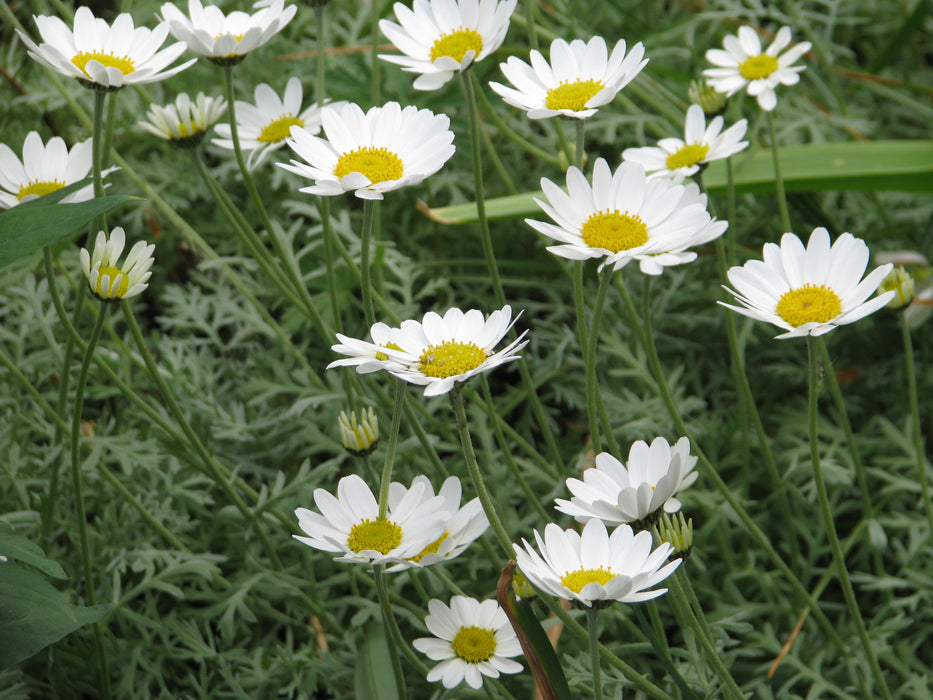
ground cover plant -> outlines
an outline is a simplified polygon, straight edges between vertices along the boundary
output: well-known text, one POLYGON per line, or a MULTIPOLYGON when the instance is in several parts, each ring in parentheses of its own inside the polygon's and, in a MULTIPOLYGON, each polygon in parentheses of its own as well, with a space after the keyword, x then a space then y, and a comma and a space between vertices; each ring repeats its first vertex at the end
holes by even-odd
POLYGON ((929 3, 856 0, 617 2, 474 0, 220 3, 100 2, 84 8, 56 0, 2 1, 0 46, 0 696, 6 698, 929 698, 933 692, 930 443, 933 161, 929 3))

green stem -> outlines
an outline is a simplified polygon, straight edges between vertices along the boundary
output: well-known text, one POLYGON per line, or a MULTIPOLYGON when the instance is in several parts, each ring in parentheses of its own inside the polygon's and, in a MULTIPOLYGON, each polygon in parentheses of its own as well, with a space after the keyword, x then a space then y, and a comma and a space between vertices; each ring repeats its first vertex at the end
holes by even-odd
POLYGON ((599 608, 594 603, 587 611, 587 623, 592 677, 594 700, 602 700, 603 696, 602 690, 601 669, 599 654, 598 627, 598 616, 599 608))
POLYGON ((818 438, 818 399, 820 380, 820 370, 818 356, 821 339, 808 335, 809 389, 809 398, 808 403, 810 455, 821 513, 829 540, 844 596, 851 616, 855 625, 874 678, 884 698, 891 700, 891 696, 866 629, 848 573, 843 552, 837 535, 821 466, 818 438))
POLYGON ((915 362, 911 338, 910 327, 902 312, 899 319, 902 331, 902 336, 904 348, 912 426, 912 436, 915 455, 917 460, 918 474, 921 486, 924 508, 930 528, 930 532, 933 533, 933 507, 931 501, 921 426, 915 362))
POLYGON ((726 233, 727 242, 726 261, 729 266, 735 265, 736 255, 736 233, 737 229, 736 210, 736 196, 734 170, 734 164, 732 158, 730 157, 726 159, 727 183, 727 221, 730 223, 726 233))
POLYGON ((375 316, 372 296, 373 292, 370 266, 375 200, 366 199, 364 203, 361 239, 361 260, 360 264, 361 282, 361 291, 363 307, 367 328, 371 328, 375 321, 375 316))
MULTIPOLYGON (((103 112, 108 93, 104 90, 94 90, 94 109, 92 139, 92 172, 95 198, 103 197, 104 193, 102 174, 102 166, 104 143, 103 130, 103 112)), ((98 230, 106 230, 106 223, 102 214, 98 220, 98 230)))
POLYGON ((379 520, 385 520, 387 513, 389 492, 394 462, 398 441, 401 417, 404 405, 406 382, 401 379, 397 379, 395 401, 392 416, 392 421, 389 433, 384 464, 381 476, 379 499, 379 520))
POLYGON ((576 128, 574 158, 574 163, 577 168, 582 170, 585 162, 585 119, 577 119, 576 128))
POLYGON ((781 221, 784 232, 792 232, 787 202, 780 166, 778 151, 776 130, 774 118, 772 111, 767 111, 772 155, 775 179, 776 192, 781 221))
POLYGON ((390 653, 395 683, 399 698, 408 698, 399 652, 403 649, 407 649, 407 645, 400 632, 392 608, 384 575, 384 565, 379 564, 373 567, 377 595, 385 626, 390 631, 389 638, 392 649, 390 653))
POLYGON ((600 275, 600 282, 596 299, 593 306, 589 335, 586 345, 586 386, 587 412, 591 437, 594 450, 598 455, 602 450, 597 405, 597 396, 598 388, 596 380, 596 350, 600 321, 604 304, 610 284, 613 272, 613 265, 607 265, 600 275))
POLYGON ((530 48, 533 50, 538 50, 538 39, 535 18, 536 8, 536 4, 535 0, 524 0, 525 10, 526 27, 528 35, 530 48))

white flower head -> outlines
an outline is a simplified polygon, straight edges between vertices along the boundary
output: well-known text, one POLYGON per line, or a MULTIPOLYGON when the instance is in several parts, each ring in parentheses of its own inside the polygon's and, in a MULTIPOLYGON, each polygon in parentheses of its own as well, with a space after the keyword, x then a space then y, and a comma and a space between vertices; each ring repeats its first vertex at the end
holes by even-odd
POLYGON ((661 139, 655 147, 629 148, 622 152, 623 160, 641 163, 649 174, 649 178, 663 176, 669 177, 678 182, 700 171, 701 167, 715 160, 727 158, 748 147, 748 142, 742 140, 746 133, 747 122, 744 118, 723 132, 723 120, 721 116, 714 117, 707 127, 703 108, 696 104, 690 106, 686 115, 684 139, 674 138, 661 139))
POLYGON ((862 279, 869 261, 869 250, 864 241, 844 232, 831 246, 828 231, 821 227, 814 229, 805 248, 801 240, 792 233, 784 233, 780 244, 766 243, 763 249, 763 261, 752 260, 728 270, 728 278, 734 289, 726 288, 742 306, 720 304, 749 317, 771 323, 787 331, 775 337, 779 339, 825 334, 838 326, 854 322, 885 306, 894 295, 894 291, 871 297, 893 267, 889 264, 878 267, 862 279))
POLYGON ((573 496, 570 500, 556 499, 557 510, 572 516, 579 522, 585 522, 595 517, 611 524, 635 523, 651 516, 659 516, 661 510, 668 513, 677 512, 682 506, 675 494, 694 483, 698 475, 694 468, 698 459, 690 454, 689 438, 682 437, 672 447, 663 437, 656 437, 649 446, 645 441, 636 441, 631 447, 626 465, 605 451, 596 456, 594 468, 585 469, 582 480, 570 477, 566 483, 573 496))
POLYGON ((586 523, 581 534, 572 529, 564 530, 550 522, 545 528, 544 537, 533 531, 541 555, 524 538, 522 546, 515 544, 517 565, 532 584, 551 595, 572 601, 585 607, 607 604, 613 601, 632 603, 653 599, 666 592, 666 588, 649 590, 669 576, 681 563, 680 559, 664 564, 672 552, 672 546, 664 542, 652 551, 652 534, 647 531, 634 532, 628 524, 619 525, 609 534, 602 520, 595 518, 586 523))
POLYGON ((413 84, 414 89, 435 90, 447 83, 455 73, 466 70, 472 63, 483 59, 501 46, 507 32, 511 15, 518 0, 415 0, 411 9, 401 3, 395 3, 394 10, 398 23, 383 19, 379 22, 381 31, 404 55, 379 55, 382 59, 400 65, 405 71, 420 74, 413 84))
POLYGON ((404 369, 404 365, 390 357, 385 351, 390 350, 398 351, 402 349, 393 340, 399 329, 393 328, 382 322, 377 322, 371 327, 370 334, 372 342, 356 339, 340 334, 336 334, 339 343, 332 346, 331 350, 346 356, 327 365, 327 369, 342 366, 355 366, 358 374, 365 374, 381 370, 387 370, 391 368, 404 369))
POLYGON ((366 114, 358 105, 326 106, 321 111, 322 126, 327 139, 317 137, 304 128, 291 126, 291 137, 286 142, 305 163, 292 159, 289 164, 277 163, 284 169, 315 181, 315 185, 301 188, 301 192, 329 196, 352 192, 362 199, 382 199, 385 192, 416 184, 438 171, 455 152, 449 117, 412 106, 401 107, 397 102, 390 102, 383 106, 371 108, 366 114))
POLYGON ((172 3, 163 4, 161 10, 162 17, 167 23, 173 36, 187 43, 190 50, 222 65, 233 64, 243 60, 247 54, 265 44, 291 21, 297 11, 296 4, 285 7, 284 0, 276 0, 252 14, 237 10, 226 15, 215 5, 203 6, 200 0, 188 0, 188 17, 172 3))
POLYGON ((207 131, 220 117, 226 109, 225 99, 218 97, 208 97, 199 92, 193 101, 187 93, 180 93, 174 102, 163 106, 151 105, 147 112, 148 121, 138 121, 140 127, 159 138, 164 139, 181 146, 194 146, 202 141, 207 131))
POLYGON ((707 60, 717 66, 703 71, 713 89, 730 96, 744 88, 749 95, 756 97, 759 105, 765 111, 772 111, 776 105, 775 88, 779 85, 793 85, 799 82, 799 75, 806 67, 792 64, 812 47, 810 42, 801 42, 784 52, 791 41, 790 27, 782 27, 766 50, 762 52, 761 42, 755 30, 748 26, 741 26, 738 31, 738 36, 728 35, 723 42, 724 49, 709 49, 705 55, 707 60))
POLYGON ((638 43, 626 55, 626 42, 620 39, 609 54, 605 40, 598 35, 586 42, 578 39, 568 42, 562 39, 555 39, 550 46, 550 64, 536 49, 530 52, 531 65, 513 56, 499 66, 514 88, 491 81, 490 86, 510 105, 525 110, 531 119, 541 119, 560 116, 584 119, 596 113, 598 108, 611 102, 619 91, 633 79, 647 63, 642 43, 638 43))
POLYGON ((417 555, 441 536, 450 514, 444 508, 445 501, 442 497, 424 498, 425 483, 417 482, 400 498, 390 503, 385 518, 380 518, 378 501, 360 476, 351 475, 339 479, 336 497, 320 487, 314 491, 314 502, 320 513, 302 507, 295 510, 299 526, 308 537, 294 535, 295 539, 316 549, 342 554, 335 561, 365 564, 399 564, 398 569, 413 565, 405 560, 417 555))
POLYGON ((570 167, 566 175, 567 193, 547 178, 542 178, 541 187, 548 201, 534 200, 555 223, 525 219, 531 227, 561 244, 547 247, 549 251, 559 256, 575 260, 602 258, 601 269, 609 264, 618 270, 632 260, 638 260, 643 273, 659 275, 665 266, 693 260, 697 255, 686 248, 712 240, 726 229, 726 223, 712 220, 707 210, 707 197, 694 185, 681 185, 664 178, 648 179, 643 166, 633 162, 623 162, 613 174, 604 158, 594 163, 592 185, 578 168, 570 167))
POLYGON ((413 646, 432 660, 441 662, 430 670, 427 676, 429 682, 441 681, 444 687, 450 689, 465 681, 472 689, 482 688, 483 676, 498 678, 501 673, 519 673, 522 669, 521 664, 510 659, 522 655, 522 649, 507 617, 495 600, 482 601, 459 595, 452 598, 449 607, 438 599, 429 600, 425 625, 434 636, 413 640, 413 646))
POLYGON ((73 31, 58 17, 40 15, 33 16, 43 43, 37 45, 25 34, 17 30, 32 58, 58 72, 77 79, 84 85, 98 89, 115 90, 127 85, 152 83, 172 76, 194 63, 196 58, 172 68, 167 67, 185 51, 185 43, 179 42, 159 50, 169 33, 168 25, 161 23, 154 29, 135 27, 131 15, 127 13, 119 14, 111 25, 102 19, 96 18, 88 7, 82 6, 75 11, 73 31))
POLYGON ((99 298, 106 301, 118 301, 136 296, 147 288, 154 259, 154 245, 139 241, 131 248, 122 264, 118 263, 125 245, 125 233, 122 227, 114 227, 109 237, 102 231, 98 232, 92 255, 83 247, 79 253, 82 268, 92 293, 99 298))

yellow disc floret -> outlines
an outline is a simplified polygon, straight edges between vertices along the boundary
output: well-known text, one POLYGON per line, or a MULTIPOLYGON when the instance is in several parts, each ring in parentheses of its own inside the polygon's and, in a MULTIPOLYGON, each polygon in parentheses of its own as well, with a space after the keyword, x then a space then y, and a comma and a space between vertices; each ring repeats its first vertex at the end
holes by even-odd
POLYGON ((448 533, 444 532, 439 538, 430 544, 423 550, 415 556, 410 558, 409 560, 415 562, 419 562, 425 555, 437 553, 442 542, 448 537, 448 533))
POLYGON ((46 195, 63 188, 66 183, 56 180, 51 181, 33 181, 21 187, 17 194, 18 201, 22 201, 28 196, 33 195, 39 197, 46 195))
POLYGON ((594 582, 604 585, 611 580, 616 577, 616 574, 601 567, 598 569, 581 569, 565 574, 561 580, 561 584, 575 593, 579 593, 587 585, 594 582))
POLYGON ((667 169, 672 170, 689 167, 696 165, 705 159, 710 149, 708 145, 694 143, 685 145, 667 157, 666 162, 667 169))
POLYGON ((477 663, 485 661, 493 656, 497 646, 493 630, 472 626, 468 627, 462 626, 457 633, 451 643, 452 649, 458 657, 469 663, 477 663))
POLYGON ((779 65, 778 60, 773 56, 766 54, 759 55, 750 57, 739 65, 739 72, 746 80, 756 80, 766 78, 779 69, 779 65))
POLYGON ((557 110, 583 111, 586 107, 586 103, 604 88, 604 84, 600 81, 589 79, 587 80, 563 81, 556 87, 549 90, 545 98, 545 105, 548 109, 557 110))
POLYGON ((648 242, 648 227, 640 217, 620 212, 616 210, 603 210, 592 215, 583 224, 581 234, 584 241, 589 247, 608 250, 612 253, 616 253, 643 245, 648 242))
POLYGON ((351 173, 358 172, 367 177, 372 184, 400 179, 404 172, 404 166, 399 156, 385 148, 367 147, 361 147, 340 156, 334 171, 335 176, 342 178, 351 173))
POLYGON ((455 341, 446 341, 437 345, 430 345, 423 352, 419 359, 419 369, 425 375, 442 379, 465 373, 478 367, 486 358, 486 352, 471 342, 467 343, 455 341))
POLYGON ((790 290, 781 296, 776 307, 776 312, 782 319, 795 328, 811 322, 826 323, 842 313, 841 301, 836 293, 826 286, 820 285, 807 284, 802 287, 790 290))
MULTIPOLYGON (((397 351, 401 351, 402 349, 400 346, 393 342, 389 342, 384 345, 380 346, 384 348, 397 351)), ((380 361, 385 361, 389 359, 388 354, 381 352, 377 352, 375 358, 380 361)))
POLYGON ((128 290, 128 278, 119 268, 112 266, 104 266, 99 269, 97 280, 94 291, 97 296, 106 299, 118 299, 123 297, 128 290), (108 277, 108 285, 106 289, 102 289, 103 277, 108 277))
POLYGON ((483 46, 482 36, 474 30, 462 28, 440 36, 431 47, 430 58, 432 62, 441 57, 449 57, 460 63, 467 52, 472 50, 479 54, 483 46))
POLYGON ((81 52, 74 56, 71 60, 74 65, 86 75, 90 78, 90 74, 86 71, 86 66, 89 61, 94 60, 107 67, 116 67, 124 76, 135 72, 134 62, 127 56, 119 57, 100 51, 94 51, 92 52, 81 52))
POLYGON ((386 519, 378 518, 374 520, 365 519, 351 528, 347 542, 348 548, 356 553, 366 550, 377 551, 385 555, 400 545, 402 537, 401 528, 395 523, 386 519))
POLYGON ((290 113, 286 113, 264 126, 261 131, 258 137, 259 141, 265 143, 278 143, 290 135, 290 128, 293 126, 303 127, 304 123, 300 118, 295 117, 290 113))

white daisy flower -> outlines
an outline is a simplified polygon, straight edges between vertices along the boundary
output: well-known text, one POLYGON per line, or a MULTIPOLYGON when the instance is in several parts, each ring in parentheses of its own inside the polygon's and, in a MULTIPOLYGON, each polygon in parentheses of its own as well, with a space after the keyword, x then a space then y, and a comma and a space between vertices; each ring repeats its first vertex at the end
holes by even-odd
POLYGON ((700 171, 701 167, 713 161, 729 157, 748 147, 748 142, 741 140, 746 134, 747 120, 743 119, 723 132, 723 117, 717 116, 706 126, 704 110, 700 105, 694 104, 689 107, 686 117, 684 139, 668 138, 660 140, 656 147, 628 148, 622 152, 623 159, 640 163, 649 174, 649 178, 661 176, 671 177, 677 182, 700 171))
POLYGON ((644 46, 638 42, 626 56, 626 43, 623 39, 617 42, 610 56, 604 38, 597 36, 588 41, 555 39, 550 46, 550 65, 536 49, 530 52, 531 65, 515 57, 511 57, 499 66, 514 88, 490 81, 490 85, 508 104, 526 111, 530 119, 540 119, 561 116, 585 119, 596 113, 598 108, 611 102, 619 91, 633 79, 648 62, 644 57, 644 46))
POLYGON ((893 297, 893 291, 871 298, 894 265, 889 264, 878 267, 862 280, 869 261, 869 250, 864 241, 845 232, 830 246, 830 236, 824 227, 814 229, 805 249, 800 239, 792 233, 784 233, 780 244, 766 243, 763 249, 763 261, 752 260, 730 269, 726 275, 735 290, 725 287, 742 306, 718 303, 746 316, 771 323, 787 331, 775 337, 781 339, 811 335, 823 335, 838 326, 854 322, 883 307, 893 297))
POLYGON ((646 601, 661 596, 667 589, 646 590, 666 579, 681 563, 680 559, 664 564, 672 552, 671 544, 663 543, 652 551, 652 534, 647 531, 634 532, 628 524, 620 525, 609 535, 602 520, 594 518, 585 523, 581 534, 572 529, 564 530, 554 523, 547 524, 543 539, 536 530, 534 534, 541 556, 524 538, 522 546, 515 544, 517 565, 532 584, 551 595, 572 601, 585 607, 617 601, 631 603, 646 601))
POLYGON ((737 36, 728 35, 723 42, 724 50, 712 49, 705 52, 706 59, 717 67, 702 71, 715 90, 730 96, 745 88, 748 94, 757 98, 759 106, 766 111, 772 111, 776 105, 775 88, 779 85, 793 85, 799 82, 799 75, 806 67, 791 65, 812 47, 810 42, 801 42, 781 54, 791 41, 790 27, 782 27, 777 33, 773 41, 763 53, 760 40, 755 30, 748 26, 741 26, 737 36))
POLYGON ((681 509, 681 502, 674 496, 681 490, 691 485, 699 475, 694 469, 698 458, 690 455, 689 438, 681 437, 673 447, 663 437, 656 437, 649 446, 645 441, 637 441, 631 446, 626 466, 606 451, 596 456, 594 468, 585 469, 582 481, 571 477, 565 482, 573 495, 571 500, 555 499, 558 511, 571 515, 579 522, 584 523, 593 517, 611 524, 634 523, 653 515, 659 516, 661 510, 671 514, 681 509))
MULTIPOLYGON (((450 514, 438 539, 431 543, 415 556, 406 558, 406 564, 399 568, 406 568, 410 565, 428 566, 457 557, 477 538, 488 529, 489 522, 477 497, 460 507, 462 488, 460 480, 452 475, 445 480, 437 495, 444 500, 443 509, 450 514)), ((405 497, 409 491, 402 484, 394 482, 390 485, 389 502, 390 508, 405 497)), ((433 486, 426 476, 416 476, 411 485, 423 484, 424 488, 422 496, 423 501, 429 501, 435 497, 433 486)))
POLYGON ((194 63, 196 58, 172 68, 166 68, 185 51, 185 43, 179 42, 159 50, 168 35, 168 26, 162 22, 153 30, 135 26, 129 13, 119 14, 111 26, 103 19, 96 18, 88 7, 82 6, 75 11, 73 31, 58 17, 40 15, 33 17, 43 42, 37 46, 24 32, 17 31, 27 47, 29 55, 37 61, 58 72, 77 79, 87 86, 101 89, 116 90, 126 85, 150 83, 171 77, 194 63))
POLYGON ((292 159, 291 164, 277 163, 284 169, 315 181, 313 186, 303 187, 300 191, 319 195, 332 196, 352 191, 362 199, 383 199, 383 193, 420 182, 440 169, 455 151, 449 117, 412 106, 401 108, 397 102, 390 102, 382 107, 374 107, 364 114, 357 104, 323 108, 321 116, 323 128, 328 140, 314 136, 306 129, 296 126, 291 127, 291 137, 286 142, 307 164, 292 159))
POLYGON ((518 0, 415 0, 411 9, 401 3, 395 3, 394 10, 398 24, 389 20, 380 20, 380 29, 404 55, 379 55, 383 60, 400 65, 405 71, 422 74, 412 83, 414 88, 420 90, 435 90, 447 83, 455 73, 464 71, 475 61, 480 61, 500 47, 508 30, 510 18, 518 0))
POLYGON ((125 234, 123 228, 115 227, 109 237, 102 231, 98 232, 92 255, 83 247, 79 252, 82 269, 88 281, 91 292, 101 300, 116 301, 133 297, 139 294, 147 288, 154 259, 153 253, 155 246, 139 240, 131 249, 121 266, 118 262, 125 245, 125 234))
POLYGON ((405 558, 414 557, 439 538, 449 517, 443 497, 424 498, 425 484, 421 482, 413 484, 402 497, 390 504, 385 518, 379 518, 379 505, 371 490, 359 476, 351 475, 339 479, 336 497, 320 487, 314 491, 314 502, 320 513, 299 507, 295 511, 300 528, 308 537, 293 535, 296 539, 318 550, 342 553, 335 561, 368 564, 401 564, 400 568, 406 568, 405 558))
POLYGON ((364 374, 382 370, 387 370, 391 367, 397 369, 404 369, 404 365, 388 356, 386 350, 400 351, 401 347, 396 344, 393 339, 400 330, 378 321, 371 327, 370 334, 373 342, 355 339, 338 333, 336 337, 340 342, 330 348, 339 353, 347 356, 342 359, 336 360, 327 365, 327 369, 340 366, 355 366, 357 373, 364 374))
POLYGON ((505 613, 495 600, 482 601, 459 595, 452 598, 449 607, 439 600, 431 599, 428 604, 429 613, 425 619, 425 625, 434 636, 413 640, 413 646, 432 660, 442 662, 430 670, 427 676, 429 682, 441 681, 445 688, 452 689, 465 680, 472 689, 482 688, 483 676, 498 678, 501 673, 519 673, 523 665, 510 659, 523 653, 519 642, 505 613))
POLYGON ((207 131, 220 117, 226 109, 225 99, 218 97, 208 97, 199 92, 194 101, 185 93, 180 93, 174 102, 164 106, 151 105, 147 112, 148 121, 137 122, 139 126, 157 137, 182 146, 194 146, 201 142, 207 131))
POLYGON ((226 16, 216 5, 203 6, 200 0, 188 0, 188 17, 172 3, 163 4, 161 10, 162 18, 167 22, 173 36, 187 43, 190 50, 218 64, 227 65, 242 61, 248 53, 262 46, 289 23, 297 11, 297 5, 284 6, 284 0, 276 0, 252 14, 241 11, 235 11, 226 16))
MULTIPOLYGON (((261 83, 255 87, 255 104, 239 101, 235 103, 238 134, 241 148, 249 153, 247 165, 251 170, 258 166, 269 153, 284 146, 293 126, 301 127, 312 134, 318 134, 321 126, 321 109, 315 102, 302 112, 303 91, 300 79, 292 76, 287 82, 284 94, 282 98, 267 84, 261 83)), ((213 139, 212 143, 223 148, 234 150, 230 124, 224 123, 216 126, 215 131, 221 138, 213 139)), ((330 103, 331 108, 342 106, 346 102, 330 103)))
POLYGON ((534 200, 556 223, 524 219, 533 228, 561 244, 546 248, 557 255, 574 260, 603 258, 600 269, 609 264, 618 270, 632 260, 639 260, 642 273, 659 274, 666 265, 682 263, 694 259, 696 254, 686 252, 686 248, 710 240, 725 230, 724 222, 713 222, 706 209, 707 199, 695 185, 684 186, 663 178, 648 180, 642 165, 624 161, 613 174, 604 158, 599 158, 594 165, 592 186, 578 168, 572 166, 566 173, 567 193, 548 179, 542 177, 541 186, 548 201, 534 200))

